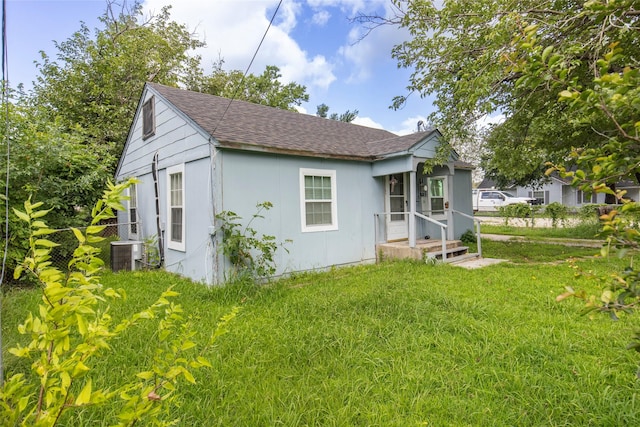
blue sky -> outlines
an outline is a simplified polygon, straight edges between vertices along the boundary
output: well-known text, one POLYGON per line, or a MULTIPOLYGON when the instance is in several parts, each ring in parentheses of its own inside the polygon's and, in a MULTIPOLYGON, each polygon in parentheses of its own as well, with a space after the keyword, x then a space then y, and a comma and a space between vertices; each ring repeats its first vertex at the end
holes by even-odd
MULTIPOLYGON (((307 112, 314 115, 317 105, 325 103, 336 113, 357 109, 360 113, 356 123, 374 127, 381 127, 399 134, 415 132, 417 122, 424 119, 433 109, 430 99, 422 99, 416 95, 412 96, 404 109, 396 112, 388 108, 394 96, 404 94, 411 70, 399 69, 390 54, 392 46, 403 40, 406 34, 397 28, 381 27, 357 43, 364 29, 348 20, 359 12, 386 14, 391 6, 390 0, 284 0, 250 72, 260 74, 268 64, 280 67, 284 83, 292 81, 306 86, 311 99, 301 107, 307 112)), ((163 5, 172 4, 171 16, 174 21, 184 24, 207 43, 207 47, 198 52, 206 69, 220 56, 225 60, 225 69, 246 70, 279 0, 144 0, 146 13, 158 12, 163 5)), ((102 28, 98 19, 106 8, 106 0, 7 0, 7 28, 9 79, 12 86, 23 82, 28 89, 38 73, 33 61, 40 60, 39 50, 54 58, 57 52, 52 41, 63 42, 79 29, 81 20, 91 28, 102 28)))

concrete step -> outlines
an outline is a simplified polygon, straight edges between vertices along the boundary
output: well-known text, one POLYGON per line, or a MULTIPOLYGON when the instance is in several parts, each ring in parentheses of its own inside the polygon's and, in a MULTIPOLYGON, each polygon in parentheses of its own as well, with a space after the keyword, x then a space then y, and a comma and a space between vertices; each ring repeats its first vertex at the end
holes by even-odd
POLYGON ((465 254, 449 258, 448 258, 444 261, 446 262, 453 265, 480 258, 480 257, 478 253, 465 253, 465 254))
MULTIPOLYGON (((469 246, 457 246, 455 247, 447 248, 445 252, 445 258, 446 256, 445 262, 451 262, 450 260, 466 255, 468 252, 469 246)), ((431 258, 442 259, 442 252, 441 248, 426 252, 425 253, 425 257, 431 258)))

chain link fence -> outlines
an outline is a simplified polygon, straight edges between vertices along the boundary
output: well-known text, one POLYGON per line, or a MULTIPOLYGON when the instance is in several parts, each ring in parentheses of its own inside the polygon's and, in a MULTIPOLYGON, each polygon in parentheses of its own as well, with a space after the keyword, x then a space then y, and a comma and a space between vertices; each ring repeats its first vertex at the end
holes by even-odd
MULTIPOLYGON (((99 257, 104 263, 106 269, 115 271, 151 268, 157 266, 159 258, 156 241, 137 241, 121 240, 119 236, 128 236, 127 231, 132 227, 140 227, 139 223, 134 224, 128 223, 119 223, 115 220, 101 224, 105 227, 99 235, 105 240, 90 245, 100 249, 99 257)), ((78 245, 78 241, 71 227, 57 230, 53 233, 42 237, 56 244, 56 246, 51 248, 50 259, 52 265, 63 272, 67 272, 69 264, 78 245)), ((13 267, 6 277, 8 282, 18 285, 31 282, 27 276, 15 281, 13 277, 13 267)), ((19 263, 25 254, 15 254, 15 262, 19 263)), ((87 227, 73 227, 84 233, 87 227)))

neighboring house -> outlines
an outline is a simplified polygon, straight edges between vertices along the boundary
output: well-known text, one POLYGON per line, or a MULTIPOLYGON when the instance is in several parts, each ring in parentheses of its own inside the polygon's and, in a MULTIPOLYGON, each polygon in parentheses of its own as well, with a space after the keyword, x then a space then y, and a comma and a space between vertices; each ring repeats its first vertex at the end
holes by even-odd
POLYGON ((250 224, 261 234, 274 235, 277 242, 292 241, 276 255, 277 274, 376 261, 376 243, 392 240, 407 240, 410 246, 426 234, 439 235, 439 228, 418 217, 418 212, 447 224, 448 239, 454 239, 473 227, 473 221, 454 211, 471 214, 471 166, 458 161, 454 152, 448 164, 434 169, 432 174, 423 174, 424 161, 434 156, 441 134, 436 130, 401 136, 385 131, 294 112, 148 83, 144 89, 116 173, 117 181, 136 176, 141 182, 131 189, 127 212, 119 214, 121 239, 142 240, 161 237, 164 242, 163 255, 165 269, 211 284, 223 282, 231 266, 219 250, 222 236, 215 216, 222 211, 234 211, 247 224, 256 212, 256 204, 269 200, 274 207, 250 224))
MULTIPOLYGON (((593 193, 589 194, 571 185, 570 179, 563 179, 553 173, 546 182, 541 185, 535 187, 529 186, 510 186, 500 189, 508 192, 517 197, 531 197, 537 200, 535 204, 544 206, 554 202, 557 202, 569 207, 578 208, 585 205, 590 204, 604 203, 605 195, 601 193, 597 194, 593 193)), ((478 187, 479 190, 493 189, 497 189, 496 183, 489 179, 485 178, 478 187)))

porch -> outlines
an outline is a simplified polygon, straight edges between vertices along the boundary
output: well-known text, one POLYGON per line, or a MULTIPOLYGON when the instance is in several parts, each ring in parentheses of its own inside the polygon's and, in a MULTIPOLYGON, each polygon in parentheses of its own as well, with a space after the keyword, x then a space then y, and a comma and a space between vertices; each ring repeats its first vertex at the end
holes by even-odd
POLYGON ((433 260, 441 260, 448 263, 454 263, 482 257, 482 252, 480 226, 480 221, 467 214, 451 209, 447 209, 447 217, 458 215, 470 219, 475 225, 475 232, 477 244, 477 253, 469 253, 469 247, 464 245, 461 240, 447 239, 449 226, 445 223, 416 212, 389 212, 375 214, 376 228, 376 256, 378 261, 391 258, 398 259, 406 258, 426 261, 433 260), (400 214, 405 217, 408 228, 408 239, 390 240, 387 232, 388 218, 396 217, 400 214), (418 237, 420 233, 415 230, 423 231, 425 226, 417 227, 417 223, 427 224, 440 229, 439 238, 426 236, 418 237))
MULTIPOLYGON (((442 260, 443 258, 442 242, 438 240, 432 240, 418 239, 412 248, 407 240, 403 241, 383 243, 376 244, 376 251, 379 261, 386 259, 414 259, 427 261, 431 259, 442 260)), ((460 240, 450 240, 445 242, 444 261, 448 263, 453 263, 475 258, 479 258, 479 253, 469 253, 469 247, 464 245, 460 240)))

